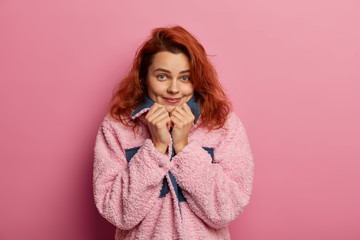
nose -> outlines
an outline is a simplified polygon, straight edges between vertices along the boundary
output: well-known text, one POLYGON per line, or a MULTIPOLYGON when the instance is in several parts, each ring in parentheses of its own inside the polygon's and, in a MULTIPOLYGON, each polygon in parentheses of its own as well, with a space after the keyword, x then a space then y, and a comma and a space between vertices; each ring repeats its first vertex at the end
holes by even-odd
POLYGON ((168 92, 174 94, 178 93, 179 92, 179 88, 178 83, 176 79, 172 79, 172 82, 171 80, 168 88, 168 92))

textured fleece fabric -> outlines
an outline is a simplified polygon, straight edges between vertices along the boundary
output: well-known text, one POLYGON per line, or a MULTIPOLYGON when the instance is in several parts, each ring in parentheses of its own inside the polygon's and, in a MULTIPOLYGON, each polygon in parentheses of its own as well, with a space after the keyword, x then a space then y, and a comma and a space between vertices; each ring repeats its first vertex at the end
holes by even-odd
MULTIPOLYGON (((201 116, 191 129, 188 138, 188 145, 178 154, 174 155, 171 140, 166 154, 162 154, 156 150, 152 142, 145 118, 146 113, 152 104, 148 102, 137 109, 132 118, 138 118, 142 126, 134 133, 132 128, 126 126, 115 120, 108 114, 104 119, 100 127, 96 138, 93 181, 95 202, 100 214, 116 227, 115 239, 187 239, 230 239, 228 224, 238 216, 249 202, 252 186, 254 165, 250 148, 244 127, 239 119, 234 113, 230 114, 223 128, 210 131, 197 127, 201 120, 201 116)), ((192 111, 196 116, 196 107, 191 106, 192 111)))

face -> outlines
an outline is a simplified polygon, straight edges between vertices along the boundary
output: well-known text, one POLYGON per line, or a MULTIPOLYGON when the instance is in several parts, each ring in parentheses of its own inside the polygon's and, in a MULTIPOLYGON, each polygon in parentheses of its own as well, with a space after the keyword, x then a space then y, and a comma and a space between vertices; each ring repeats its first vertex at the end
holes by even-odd
POLYGON ((149 65, 146 82, 148 96, 155 102, 165 106, 166 110, 170 113, 175 107, 187 102, 191 99, 194 94, 194 88, 191 81, 190 70, 190 65, 187 56, 183 53, 173 53, 165 51, 156 53, 150 66, 149 65))

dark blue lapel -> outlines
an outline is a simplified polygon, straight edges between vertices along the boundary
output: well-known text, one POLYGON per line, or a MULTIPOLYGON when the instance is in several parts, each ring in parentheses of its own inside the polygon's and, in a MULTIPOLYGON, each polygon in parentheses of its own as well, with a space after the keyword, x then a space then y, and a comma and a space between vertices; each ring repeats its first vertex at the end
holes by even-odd
MULTIPOLYGON (((151 107, 154 103, 154 101, 147 96, 145 96, 144 102, 141 104, 132 112, 131 117, 131 118, 135 118, 139 116, 135 116, 142 111, 142 110, 147 109, 147 110, 151 108, 151 107)), ((187 103, 191 110, 195 118, 194 123, 195 124, 199 118, 201 114, 201 110, 198 104, 195 100, 195 99, 194 95, 187 103)))

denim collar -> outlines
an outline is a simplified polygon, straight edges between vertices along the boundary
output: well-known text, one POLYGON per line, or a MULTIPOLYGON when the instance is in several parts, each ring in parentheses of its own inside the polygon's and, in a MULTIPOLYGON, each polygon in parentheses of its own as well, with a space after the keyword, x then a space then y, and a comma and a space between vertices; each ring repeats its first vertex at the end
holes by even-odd
MULTIPOLYGON (((154 101, 147 96, 145 96, 144 102, 141 104, 132 112, 131 117, 133 119, 137 118, 138 117, 149 110, 154 103, 154 101)), ((195 124, 200 116, 201 112, 200 107, 196 101, 194 95, 187 103, 191 110, 195 118, 194 123, 195 124)))

